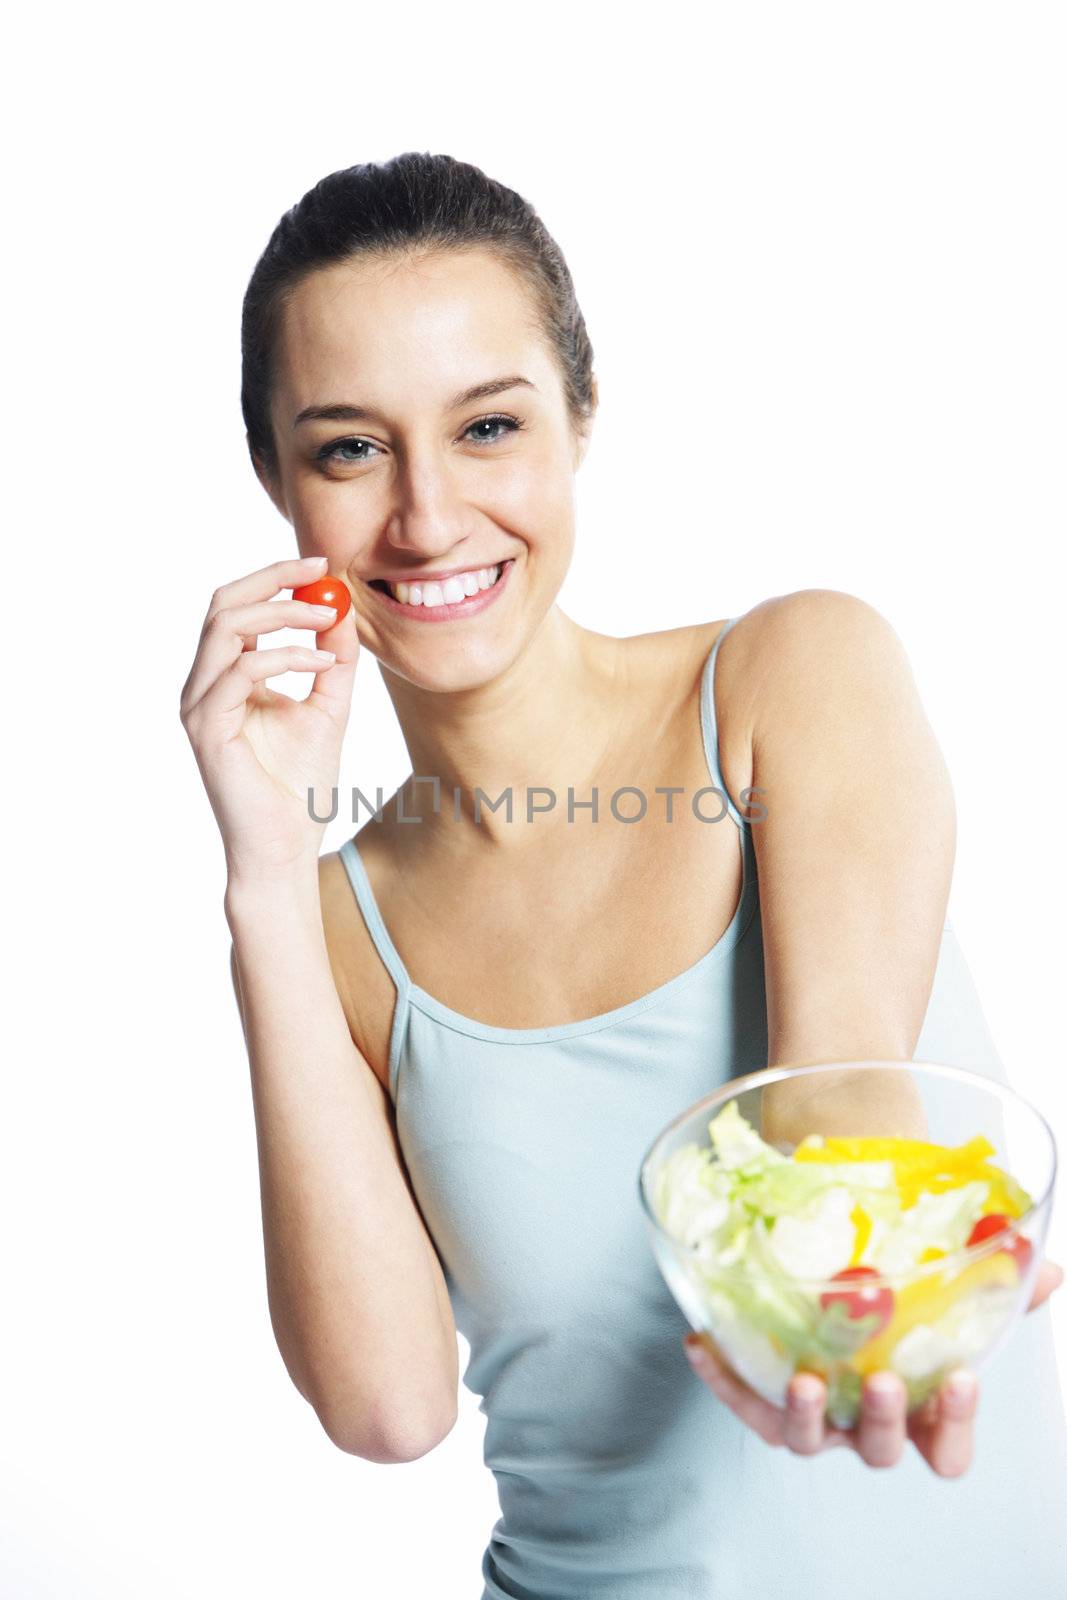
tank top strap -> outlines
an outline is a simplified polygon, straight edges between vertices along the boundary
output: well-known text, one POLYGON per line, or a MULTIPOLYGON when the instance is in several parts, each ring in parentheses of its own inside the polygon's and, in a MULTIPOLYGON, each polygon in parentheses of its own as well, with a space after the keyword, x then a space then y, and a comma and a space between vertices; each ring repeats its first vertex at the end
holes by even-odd
POLYGON ((706 660, 701 680, 701 720, 706 760, 712 783, 722 793, 722 801, 731 817, 741 829, 743 841, 749 837, 750 821, 740 813, 728 791, 722 774, 718 743, 718 728, 714 689, 715 665, 720 644, 739 619, 735 617, 728 620, 720 630, 706 660))
POLYGON ((369 879, 354 838, 346 841, 340 848, 339 853, 372 941, 397 990, 389 1045, 388 1076, 390 1095, 395 1106, 397 1090, 399 1066, 410 1010, 411 980, 386 928, 377 905, 369 879))
POLYGON ((372 940, 398 991, 398 1002, 406 1000, 411 986, 409 975, 391 939, 376 903, 367 873, 354 838, 350 838, 341 846, 339 853, 372 940))

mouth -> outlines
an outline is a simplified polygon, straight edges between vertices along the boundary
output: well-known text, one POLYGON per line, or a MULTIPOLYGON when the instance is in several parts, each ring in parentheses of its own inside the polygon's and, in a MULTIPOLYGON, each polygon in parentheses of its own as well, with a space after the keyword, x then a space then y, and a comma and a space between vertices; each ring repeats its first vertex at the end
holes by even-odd
POLYGON ((415 581, 406 584, 392 583, 382 579, 367 580, 367 587, 387 606, 398 614, 420 621, 444 621, 476 615, 496 600, 505 586, 516 558, 511 558, 489 568, 475 569, 443 579, 415 581))

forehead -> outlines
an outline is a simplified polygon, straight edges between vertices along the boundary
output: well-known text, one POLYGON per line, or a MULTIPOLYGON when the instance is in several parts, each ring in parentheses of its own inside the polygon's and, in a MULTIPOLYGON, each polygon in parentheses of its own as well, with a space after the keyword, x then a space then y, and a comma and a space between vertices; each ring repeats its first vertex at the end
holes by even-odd
POLYGON ((513 270, 484 250, 449 251, 417 258, 401 257, 340 263, 316 270, 297 286, 285 310, 276 351, 275 399, 291 417, 306 405, 337 402, 386 406, 423 395, 431 402, 488 377, 516 370, 525 371, 539 388, 550 383, 552 370, 531 292, 513 270))

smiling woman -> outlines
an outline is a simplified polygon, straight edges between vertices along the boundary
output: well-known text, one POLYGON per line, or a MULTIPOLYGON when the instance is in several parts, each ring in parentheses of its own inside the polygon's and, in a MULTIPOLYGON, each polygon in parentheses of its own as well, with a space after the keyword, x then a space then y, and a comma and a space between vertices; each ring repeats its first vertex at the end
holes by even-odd
MULTIPOLYGON (((358 205, 354 179, 328 179, 314 206, 317 269, 306 271, 310 242, 292 237, 292 221, 261 259, 245 302, 243 403, 252 458, 264 488, 294 527, 301 551, 322 553, 352 587, 360 638, 378 658, 391 692, 403 696, 411 684, 439 693, 472 688, 522 661, 548 618, 542 649, 556 630, 553 603, 573 552, 573 476, 586 450, 595 403, 592 355, 562 257, 529 220, 507 233, 481 213, 454 176, 452 218, 437 201, 427 208, 434 227, 404 237, 396 204, 387 205, 365 174, 363 203, 358 205), (456 624, 478 619, 480 626, 465 631, 462 651, 425 650, 426 622, 456 624)), ((410 162, 404 179, 413 195, 427 171, 410 162)))
MULTIPOLYGON (((907 1555, 911 1593, 1057 1592, 1061 1552, 1041 1492, 1067 1474, 1067 1442, 1046 1315, 1030 1316, 990 1378, 974 1462, 973 1407, 954 1402, 907 1437, 898 1376, 874 1374, 851 1451, 830 1449, 819 1400, 804 1420, 755 1408, 743 1385, 694 1378, 682 1350, 687 1325, 649 1251, 635 1188, 640 1157, 665 1124, 715 1087, 785 1060, 938 1060, 1004 1077, 946 913, 956 839, 951 784, 897 634, 869 604, 829 589, 770 597, 739 616, 620 639, 581 627, 557 603, 574 545, 574 484, 597 410, 591 347, 564 258, 528 202, 472 165, 414 152, 328 175, 280 220, 253 274, 244 303, 242 404, 255 473, 295 535, 302 560, 284 558, 214 591, 181 709, 226 845, 233 974, 253 1077, 271 1322, 291 1376, 339 1447, 375 1462, 407 1462, 434 1448, 456 1422, 459 1330, 471 1344, 464 1384, 479 1397, 502 1511, 482 1560, 483 1600, 645 1600, 790 1592, 844 1600, 907 1555), (339 853, 322 854, 322 797, 335 787, 357 663, 364 647, 377 662, 412 758, 412 777, 339 853), (722 807, 669 806, 598 817, 597 793, 706 794, 711 783, 722 807), (274 597, 328 571, 350 591, 346 616, 274 597), (256 649, 260 634, 313 626, 333 654, 256 649), (270 692, 264 679, 293 668, 315 674, 305 701, 270 692), (478 804, 504 790, 527 796, 525 808, 478 804), (546 790, 569 804, 530 806, 546 790)), ((776 1102, 780 1130, 915 1134, 917 1104, 844 1070, 817 1103, 776 1102)))

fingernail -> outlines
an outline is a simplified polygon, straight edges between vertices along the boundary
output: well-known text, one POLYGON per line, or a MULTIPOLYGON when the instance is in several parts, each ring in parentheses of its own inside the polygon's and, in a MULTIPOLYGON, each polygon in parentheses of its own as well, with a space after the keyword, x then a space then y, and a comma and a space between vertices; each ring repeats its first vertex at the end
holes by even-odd
POLYGON ((325 555, 313 555, 300 558, 306 564, 324 564, 327 559, 325 555))
POLYGON ((962 1406, 970 1403, 974 1397, 977 1389, 977 1381, 973 1374, 966 1372, 959 1372, 950 1378, 947 1387, 947 1393, 951 1402, 962 1406))
POLYGON ((789 1404, 799 1411, 808 1412, 815 1408, 819 1403, 821 1396, 821 1390, 818 1384, 809 1379, 797 1383, 787 1391, 787 1396, 789 1404))
POLYGON ((686 1336, 684 1343, 685 1352, 691 1363, 698 1365, 710 1359, 706 1348, 697 1335, 686 1336))
POLYGON ((876 1413, 882 1415, 891 1414, 897 1407, 899 1395, 899 1383, 892 1376, 879 1374, 871 1377, 864 1390, 864 1397, 876 1413))

